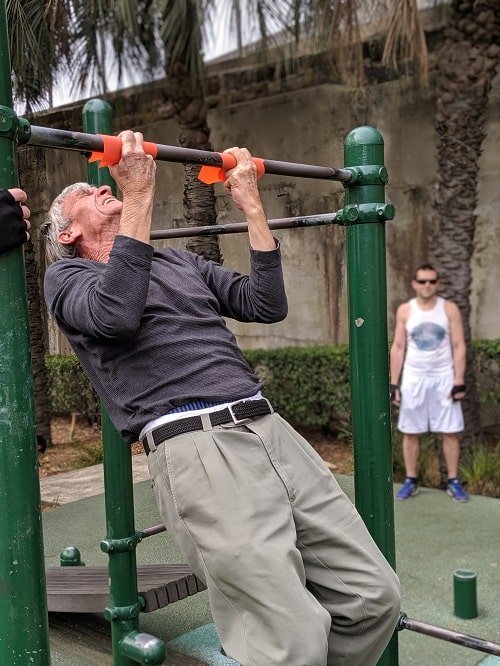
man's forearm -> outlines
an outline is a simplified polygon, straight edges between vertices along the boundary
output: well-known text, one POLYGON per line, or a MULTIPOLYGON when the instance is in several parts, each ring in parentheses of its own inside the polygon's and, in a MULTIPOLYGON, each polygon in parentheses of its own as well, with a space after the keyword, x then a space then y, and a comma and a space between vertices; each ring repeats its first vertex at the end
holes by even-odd
POLYGON ((390 383, 395 385, 399 383, 400 378, 403 365, 404 356, 404 352, 400 352, 400 351, 393 348, 390 355, 390 383))
POLYGON ((463 385, 465 377, 466 361, 466 349, 465 345, 461 345, 453 348, 454 385, 463 385))

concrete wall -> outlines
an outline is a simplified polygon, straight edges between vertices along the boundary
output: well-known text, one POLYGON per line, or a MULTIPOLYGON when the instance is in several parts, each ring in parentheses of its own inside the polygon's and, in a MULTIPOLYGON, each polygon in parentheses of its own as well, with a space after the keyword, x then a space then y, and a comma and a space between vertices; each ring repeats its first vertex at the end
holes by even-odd
MULTIPOLYGON (((410 295, 409 283, 415 265, 427 259, 427 232, 433 176, 435 168, 434 108, 431 96, 423 94, 409 78, 371 86, 361 93, 331 81, 318 82, 314 73, 293 87, 271 81, 265 90, 248 84, 245 97, 236 81, 239 102, 228 101, 229 83, 219 76, 212 85, 210 120, 213 146, 218 150, 235 145, 247 145, 256 156, 323 165, 343 166, 343 139, 355 125, 372 124, 382 132, 386 145, 386 164, 391 175, 386 197, 396 205, 396 219, 387 224, 388 272, 388 322, 392 330, 396 306, 410 295)), ((231 323, 243 347, 272 347, 346 342, 348 336, 345 279, 344 230, 338 227, 277 232, 282 246, 291 313, 285 322, 269 326, 231 323)), ((476 250, 473 260, 472 317, 473 337, 500 338, 500 290, 496 287, 500 277, 500 207, 498 185, 500 162, 497 146, 500 133, 500 77, 495 78, 483 154, 481 159, 476 250)), ((268 218, 327 212, 341 208, 343 195, 340 184, 265 175, 260 185, 268 218)), ((133 127, 141 130, 149 141, 177 145, 177 124, 159 83, 149 88, 147 96, 134 89, 116 98, 116 130, 133 127)), ((183 171, 180 165, 159 163, 154 216, 155 229, 183 225, 182 195, 183 171)), ((85 177, 85 162, 78 154, 61 151, 45 151, 48 197, 53 198, 65 185, 85 177)), ((221 243, 226 265, 246 272, 249 262, 246 236, 222 236, 221 243)), ((37 117, 33 123, 80 129, 80 106, 37 117)), ((218 184, 217 201, 220 223, 242 219, 218 184)), ((173 241, 176 246, 183 246, 183 241, 173 241)))

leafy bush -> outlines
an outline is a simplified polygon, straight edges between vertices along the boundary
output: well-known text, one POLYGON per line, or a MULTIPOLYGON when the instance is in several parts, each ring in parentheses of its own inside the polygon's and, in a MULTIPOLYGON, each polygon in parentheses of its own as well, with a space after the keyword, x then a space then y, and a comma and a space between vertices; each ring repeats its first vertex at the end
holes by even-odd
POLYGON ((500 340, 481 340, 474 342, 475 358, 475 373, 477 384, 478 394, 481 407, 481 421, 483 428, 496 430, 500 424, 500 340))
POLYGON ((265 394, 277 407, 281 415, 293 424, 305 427, 321 427, 342 435, 350 434, 350 399, 349 362, 347 345, 332 347, 284 348, 272 350, 245 350, 245 356, 264 385, 265 394))
POLYGON ((471 493, 480 494, 493 497, 500 497, 500 444, 493 450, 488 449, 483 443, 477 447, 472 449, 470 455, 464 460, 460 466, 460 472, 462 477, 467 483, 468 489, 471 493))
POLYGON ((90 425, 100 421, 100 401, 83 370, 76 356, 71 355, 55 355, 46 357, 46 363, 49 379, 49 390, 52 413, 59 415, 77 413, 83 416, 90 425))
MULTIPOLYGON (((265 393, 277 406, 281 414, 294 425, 304 427, 319 427, 332 431, 338 436, 350 437, 350 391, 348 346, 344 345, 297 348, 293 347, 270 350, 245 350, 245 356, 263 382, 265 393)), ((99 400, 86 377, 80 364, 74 355, 47 356, 52 408, 53 414, 68 414, 74 412, 82 414, 90 424, 99 420, 99 400)), ((488 426, 500 424, 500 340, 474 341, 477 384, 480 399, 488 426)))

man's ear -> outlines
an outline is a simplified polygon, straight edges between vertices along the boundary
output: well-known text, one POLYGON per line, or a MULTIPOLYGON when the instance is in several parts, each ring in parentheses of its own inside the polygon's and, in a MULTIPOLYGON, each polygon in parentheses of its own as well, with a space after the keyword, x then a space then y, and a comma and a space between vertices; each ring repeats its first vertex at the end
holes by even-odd
POLYGON ((79 237, 81 233, 78 226, 73 222, 65 229, 58 234, 58 242, 64 245, 73 245, 79 237))

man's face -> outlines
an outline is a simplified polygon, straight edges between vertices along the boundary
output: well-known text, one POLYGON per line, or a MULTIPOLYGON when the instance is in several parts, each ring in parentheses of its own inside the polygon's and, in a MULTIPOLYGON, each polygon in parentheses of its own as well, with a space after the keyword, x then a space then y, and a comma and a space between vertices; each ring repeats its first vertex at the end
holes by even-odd
POLYGON ((115 217, 119 219, 122 208, 122 203, 112 195, 110 186, 102 186, 100 187, 90 187, 86 190, 76 191, 68 195, 64 205, 64 212, 70 218, 72 222, 76 222, 82 225, 87 225, 91 228, 108 223, 115 217))
POLYGON ((123 203, 114 197, 109 186, 89 187, 85 189, 77 190, 68 194, 63 205, 63 212, 71 221, 70 225, 59 235, 59 241, 65 244, 85 243, 90 244, 98 243, 104 238, 117 235, 123 203))
POLYGON ((439 281, 437 273, 432 270, 418 270, 416 276, 416 277, 412 282, 412 287, 420 299, 425 300, 431 300, 436 294, 439 287, 439 281))

